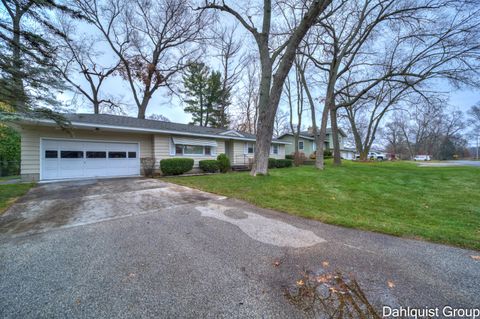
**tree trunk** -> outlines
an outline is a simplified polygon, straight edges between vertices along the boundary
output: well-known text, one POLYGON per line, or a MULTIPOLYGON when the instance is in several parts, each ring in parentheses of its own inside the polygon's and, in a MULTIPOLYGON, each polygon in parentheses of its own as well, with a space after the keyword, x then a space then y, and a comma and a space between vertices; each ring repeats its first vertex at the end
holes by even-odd
POLYGON ((368 157, 368 151, 364 149, 362 149, 359 154, 360 160, 361 161, 365 161, 369 160, 368 157))
POLYGON ((268 175, 268 161, 270 150, 270 146, 273 133, 273 123, 278 104, 275 105, 271 95, 272 71, 272 66, 269 54, 268 42, 266 42, 262 45, 260 45, 260 58, 262 73, 260 84, 260 93, 258 109, 258 114, 256 134, 256 138, 255 157, 251 172, 251 176, 264 175, 268 175))
POLYGON ((326 136, 327 125, 328 121, 329 111, 328 103, 326 100, 322 114, 322 117, 320 131, 318 135, 318 140, 316 140, 317 146, 317 155, 315 163, 315 168, 323 170, 324 168, 324 152, 325 148, 324 148, 326 136))
POLYGON ((17 11, 21 10, 17 7, 13 20, 13 24, 12 29, 13 33, 12 44, 13 48, 12 52, 13 60, 14 65, 11 66, 14 71, 12 72, 13 78, 14 87, 12 92, 9 93, 13 96, 10 97, 14 99, 15 109, 17 111, 26 111, 27 100, 24 86, 23 75, 23 64, 21 50, 21 28, 20 23, 22 15, 17 11))
POLYGON ((146 111, 148 105, 151 97, 151 94, 147 92, 145 92, 141 103, 138 108, 138 116, 136 116, 140 119, 145 119, 146 111))
POLYGON ((93 102, 94 114, 100 114, 100 106, 97 100, 96 100, 93 102))
POLYGON ((332 132, 333 146, 334 152, 333 156, 334 160, 333 164, 337 166, 341 165, 341 157, 340 150, 339 137, 338 139, 339 133, 338 129, 337 116, 337 110, 333 107, 334 108, 330 108, 331 126, 332 132))

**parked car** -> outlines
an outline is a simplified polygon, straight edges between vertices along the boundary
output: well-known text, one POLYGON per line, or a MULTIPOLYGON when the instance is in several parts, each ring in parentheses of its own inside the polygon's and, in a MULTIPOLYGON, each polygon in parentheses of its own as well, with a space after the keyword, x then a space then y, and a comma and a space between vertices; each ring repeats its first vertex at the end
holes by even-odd
POLYGON ((432 158, 428 155, 416 155, 413 160, 416 161, 430 161, 431 159, 432 158))
MULTIPOLYGON (((371 160, 377 160, 381 161, 389 159, 388 158, 386 154, 377 152, 369 152, 367 158, 371 160)), ((360 157, 361 156, 357 154, 356 157, 356 159, 359 159, 360 157)))

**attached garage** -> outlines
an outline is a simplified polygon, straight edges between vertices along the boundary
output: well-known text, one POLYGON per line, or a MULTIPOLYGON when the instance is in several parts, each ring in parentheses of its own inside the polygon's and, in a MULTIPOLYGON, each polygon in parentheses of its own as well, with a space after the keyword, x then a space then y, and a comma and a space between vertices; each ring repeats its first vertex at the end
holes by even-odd
POLYGON ((40 180, 49 180, 79 178, 105 177, 122 176, 135 176, 140 175, 140 164, 139 143, 133 143, 109 141, 65 140, 61 139, 46 139, 42 138, 40 150, 40 180))

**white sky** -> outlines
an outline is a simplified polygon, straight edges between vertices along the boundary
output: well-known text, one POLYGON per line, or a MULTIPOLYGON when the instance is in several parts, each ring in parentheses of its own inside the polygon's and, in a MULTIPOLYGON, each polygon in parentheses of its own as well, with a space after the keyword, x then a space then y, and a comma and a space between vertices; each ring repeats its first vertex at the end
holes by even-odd
MULTIPOLYGON (((191 120, 191 116, 183 111, 184 107, 178 97, 172 96, 166 88, 160 88, 155 94, 151 100, 147 109, 147 116, 152 113, 164 115, 173 122, 187 123, 191 120)), ((449 84, 444 83, 438 85, 438 90, 446 93, 450 96, 449 103, 450 107, 465 112, 474 104, 480 102, 480 90, 466 89, 457 90, 452 88, 449 84)), ((136 116, 137 110, 133 100, 130 88, 126 82, 117 76, 109 79, 104 83, 103 91, 113 96, 119 97, 125 105, 124 111, 131 116, 136 116)), ((99 46, 104 54, 100 59, 100 63, 107 65, 113 64, 116 60, 109 48, 105 43, 98 42, 99 46)), ((243 41, 244 51, 249 51, 256 52, 257 48, 253 42, 250 35, 238 34, 246 41, 243 41)), ((78 30, 78 34, 84 34, 90 36, 97 31, 93 26, 82 24, 78 30)), ((214 70, 220 70, 221 68, 219 61, 211 57, 207 57, 205 62, 214 70)), ((93 111, 87 102, 77 108, 77 113, 90 113, 93 111)), ((304 111, 304 115, 303 122, 306 126, 310 126, 310 120, 309 111, 304 111)), ((65 92, 60 98, 66 101, 71 99, 73 93, 65 92)), ((315 98, 321 97, 321 92, 313 90, 313 94, 315 98)), ((283 101, 279 107, 287 111, 288 108, 283 101)), ((243 32, 242 28, 238 27, 238 32, 243 32)), ((321 116, 317 116, 319 122, 321 116)))

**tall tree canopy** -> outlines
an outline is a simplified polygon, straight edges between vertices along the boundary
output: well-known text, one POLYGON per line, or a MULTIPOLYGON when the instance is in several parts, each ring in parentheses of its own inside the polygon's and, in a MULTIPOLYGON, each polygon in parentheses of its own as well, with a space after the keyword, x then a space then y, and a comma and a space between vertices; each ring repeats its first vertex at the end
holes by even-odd
POLYGON ((183 92, 185 96, 184 100, 187 105, 184 111, 192 115, 192 124, 203 126, 220 127, 229 122, 227 113, 222 111, 222 107, 228 103, 230 93, 228 87, 224 87, 221 73, 217 71, 210 71, 208 67, 202 63, 192 63, 187 69, 183 78, 184 84, 184 88, 183 92))
MULTIPOLYGON (((64 88, 62 80, 58 73, 53 67, 56 49, 44 35, 44 30, 49 30, 58 36, 65 36, 49 22, 49 14, 54 10, 58 10, 76 18, 81 18, 80 14, 53 0, 0 0, 5 8, 5 12, 0 21, 0 71, 0 102, 10 105, 14 113, 37 117, 50 117, 58 121, 62 118, 57 116, 48 107, 60 105, 56 98, 56 93, 64 88)), ((2 112, 2 119, 12 116, 12 112, 2 112)))

